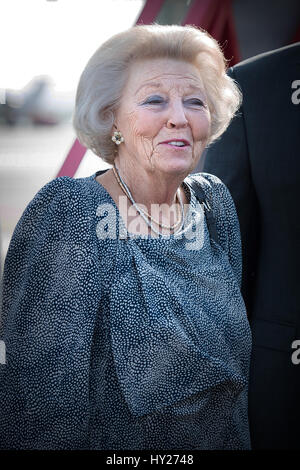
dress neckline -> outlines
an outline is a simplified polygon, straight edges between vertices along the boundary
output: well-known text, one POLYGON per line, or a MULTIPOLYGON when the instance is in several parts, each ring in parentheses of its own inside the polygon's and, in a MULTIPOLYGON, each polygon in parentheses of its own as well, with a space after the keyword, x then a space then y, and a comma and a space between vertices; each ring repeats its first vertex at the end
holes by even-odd
POLYGON ((116 203, 110 194, 102 184, 96 180, 96 177, 104 173, 110 169, 100 170, 91 175, 90 179, 94 184, 98 191, 103 194, 104 193, 108 199, 109 199, 116 211, 117 217, 120 222, 122 226, 122 230, 126 233, 126 238, 132 239, 160 241, 161 240, 174 240, 182 238, 182 237, 189 227, 192 222, 191 220, 191 207, 195 209, 195 197, 194 193, 183 180, 183 188, 188 197, 189 203, 188 201, 189 207, 185 215, 183 229, 178 232, 174 234, 160 234, 155 237, 145 234, 138 234, 129 232, 126 226, 122 216, 116 203))

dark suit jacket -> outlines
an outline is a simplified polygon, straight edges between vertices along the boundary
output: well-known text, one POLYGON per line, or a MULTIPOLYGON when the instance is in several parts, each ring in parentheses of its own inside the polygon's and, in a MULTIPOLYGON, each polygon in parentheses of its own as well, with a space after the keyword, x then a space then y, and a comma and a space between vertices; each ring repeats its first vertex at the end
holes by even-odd
POLYGON ((229 69, 228 74, 237 81, 243 94, 243 105, 223 136, 207 150, 202 171, 216 175, 227 185, 235 202, 240 224, 243 254, 243 275, 242 292, 247 309, 253 336, 253 348, 250 372, 249 405, 250 428, 253 448, 300 448, 299 430, 300 422, 300 364, 292 363, 293 341, 300 338, 300 196, 300 90, 296 80, 300 81, 300 42, 247 60, 229 69))

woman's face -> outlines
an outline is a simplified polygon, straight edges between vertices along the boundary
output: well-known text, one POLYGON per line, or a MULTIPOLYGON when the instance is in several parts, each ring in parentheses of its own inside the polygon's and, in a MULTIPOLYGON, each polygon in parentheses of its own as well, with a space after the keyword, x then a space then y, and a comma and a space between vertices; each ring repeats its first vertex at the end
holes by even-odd
POLYGON ((145 171, 181 175, 185 177, 195 168, 205 147, 210 134, 211 119, 206 96, 200 74, 196 66, 183 61, 172 59, 150 59, 136 62, 131 66, 129 77, 122 95, 121 103, 115 117, 116 128, 121 131, 125 141, 118 147, 120 160, 126 159, 126 166, 130 163, 136 169, 140 164, 145 171), (174 140, 182 139, 186 140, 186 146, 180 147, 161 143, 174 140))

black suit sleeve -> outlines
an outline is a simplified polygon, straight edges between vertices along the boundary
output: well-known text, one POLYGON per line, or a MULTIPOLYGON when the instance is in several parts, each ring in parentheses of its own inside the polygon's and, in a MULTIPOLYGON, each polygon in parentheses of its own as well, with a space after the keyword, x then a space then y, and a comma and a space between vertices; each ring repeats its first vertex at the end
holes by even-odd
MULTIPOLYGON (((245 123, 245 118, 242 106, 236 116, 220 139, 218 140, 209 147, 206 154, 203 168, 203 172, 211 173, 218 177, 225 183, 229 190, 235 203, 240 225, 242 244, 243 270, 242 275, 242 293, 246 306, 248 315, 251 316, 253 292, 255 279, 256 263, 258 256, 259 242, 258 238, 259 230, 259 220, 258 205, 252 178, 251 173, 251 167, 247 139, 247 131, 245 123)), ((236 80, 234 70, 232 67, 228 72, 229 76, 236 80)))

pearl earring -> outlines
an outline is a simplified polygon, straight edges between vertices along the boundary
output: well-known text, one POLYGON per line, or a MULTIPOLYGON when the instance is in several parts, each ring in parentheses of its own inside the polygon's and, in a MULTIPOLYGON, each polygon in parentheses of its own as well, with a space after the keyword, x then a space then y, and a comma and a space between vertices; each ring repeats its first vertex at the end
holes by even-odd
POLYGON ((120 145, 123 141, 124 143, 124 139, 121 133, 122 132, 116 131, 114 132, 114 136, 111 137, 112 141, 116 143, 118 145, 120 145))

